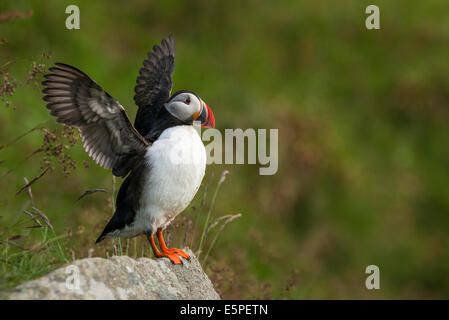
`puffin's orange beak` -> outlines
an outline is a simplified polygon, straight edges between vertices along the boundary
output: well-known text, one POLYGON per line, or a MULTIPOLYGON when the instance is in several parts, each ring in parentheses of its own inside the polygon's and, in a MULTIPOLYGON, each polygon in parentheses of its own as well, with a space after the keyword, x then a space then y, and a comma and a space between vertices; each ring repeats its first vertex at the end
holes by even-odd
POLYGON ((199 117, 199 119, 201 122, 201 127, 208 128, 214 128, 215 126, 215 120, 214 115, 211 109, 204 103, 204 106, 199 117))

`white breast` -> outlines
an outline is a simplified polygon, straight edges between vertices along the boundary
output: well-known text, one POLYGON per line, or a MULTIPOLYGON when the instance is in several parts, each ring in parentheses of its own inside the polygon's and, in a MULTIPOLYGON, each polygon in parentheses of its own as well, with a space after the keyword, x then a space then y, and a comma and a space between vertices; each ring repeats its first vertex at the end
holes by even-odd
POLYGON ((163 228, 181 212, 185 209, 194 197, 199 188, 205 172, 206 162, 206 151, 198 133, 193 126, 177 126, 165 130, 148 150, 145 156, 146 163, 150 168, 142 194, 140 205, 140 210, 137 214, 134 226, 144 231, 149 230, 155 231, 159 228, 163 228))

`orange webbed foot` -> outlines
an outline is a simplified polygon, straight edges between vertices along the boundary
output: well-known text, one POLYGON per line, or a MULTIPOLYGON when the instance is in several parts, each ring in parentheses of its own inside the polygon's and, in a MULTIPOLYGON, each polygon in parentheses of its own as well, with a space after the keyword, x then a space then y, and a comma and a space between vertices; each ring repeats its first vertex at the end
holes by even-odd
POLYGON ((180 249, 174 248, 167 248, 162 252, 172 253, 177 254, 177 255, 182 257, 190 261, 190 256, 184 251, 180 249))
POLYGON ((188 254, 184 251, 180 249, 174 248, 169 248, 167 247, 163 238, 163 234, 162 229, 158 229, 156 233, 161 247, 161 251, 165 253, 174 254, 175 254, 184 258, 190 261, 190 258, 188 254))
POLYGON ((176 253, 165 252, 161 252, 157 255, 156 256, 157 258, 166 257, 174 264, 183 264, 182 260, 181 259, 176 253))
POLYGON ((154 241, 154 239, 153 235, 151 235, 147 237, 153 250, 154 255, 158 258, 165 257, 169 258, 170 261, 174 264, 183 264, 181 258, 175 253, 162 250, 162 252, 159 251, 154 241))

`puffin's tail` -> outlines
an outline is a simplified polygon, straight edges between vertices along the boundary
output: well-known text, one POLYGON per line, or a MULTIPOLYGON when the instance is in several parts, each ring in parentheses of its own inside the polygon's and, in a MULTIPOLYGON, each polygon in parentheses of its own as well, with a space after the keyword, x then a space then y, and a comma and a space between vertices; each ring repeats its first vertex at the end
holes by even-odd
POLYGON ((116 223, 114 217, 115 217, 115 213, 112 219, 111 219, 105 227, 103 231, 96 241, 95 243, 97 244, 98 243, 105 239, 109 233, 117 229, 116 227, 116 223))
POLYGON ((118 207, 115 212, 113 216, 110 220, 105 227, 103 231, 96 241, 95 243, 98 243, 105 239, 111 233, 122 229, 127 225, 128 225, 132 222, 135 215, 134 211, 128 210, 124 210, 120 207, 118 207))
POLYGON ((106 238, 109 233, 116 229, 115 226, 115 218, 114 220, 115 215, 115 213, 112 218, 107 224, 101 234, 97 239, 95 242, 96 244, 100 242, 106 238))
POLYGON ((95 242, 95 244, 97 244, 106 238, 106 234, 104 234, 104 231, 97 239, 95 242))
POLYGON ((136 214, 136 212, 133 208, 134 198, 132 192, 128 192, 128 188, 132 181, 133 173, 131 173, 125 180, 121 186, 117 196, 116 209, 112 217, 107 224, 104 229, 102 233, 96 241, 97 244, 107 237, 111 233, 122 229, 133 222, 136 214))

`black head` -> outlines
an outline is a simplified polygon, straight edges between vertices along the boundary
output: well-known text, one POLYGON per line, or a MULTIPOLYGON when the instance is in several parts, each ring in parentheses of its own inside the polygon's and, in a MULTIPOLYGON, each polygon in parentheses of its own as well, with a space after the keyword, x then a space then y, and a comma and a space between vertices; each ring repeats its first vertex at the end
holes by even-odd
POLYGON ((151 141, 156 140, 163 131, 168 128, 179 125, 192 125, 196 122, 203 127, 212 128, 214 127, 215 123, 214 115, 210 109, 199 96, 192 92, 184 89, 173 94, 165 104, 159 113, 156 120, 147 137, 151 141))

